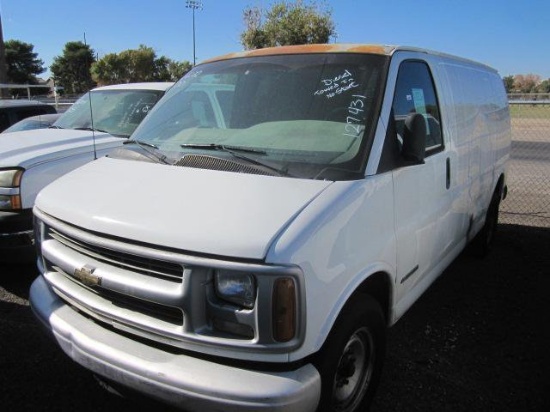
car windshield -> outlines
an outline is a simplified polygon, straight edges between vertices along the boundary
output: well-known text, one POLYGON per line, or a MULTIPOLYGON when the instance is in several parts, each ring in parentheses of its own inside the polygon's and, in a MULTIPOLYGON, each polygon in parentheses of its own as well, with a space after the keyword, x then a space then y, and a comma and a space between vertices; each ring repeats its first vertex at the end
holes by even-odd
POLYGON ((358 178, 363 171, 372 140, 388 57, 362 54, 317 54, 284 55, 238 58, 198 65, 175 85, 135 132, 132 138, 151 145, 176 162, 188 155, 208 151, 209 156, 230 157, 238 152, 239 161, 249 159, 256 164, 264 165, 285 175, 306 178, 337 180, 358 178))
POLYGON ((164 91, 150 90, 94 90, 84 95, 79 99, 54 123, 54 127, 66 129, 93 129, 97 131, 106 132, 114 136, 126 137, 130 136, 148 112, 152 108, 162 95, 164 91))
POLYGON ((13 132, 31 130, 49 127, 51 125, 59 118, 60 114, 48 114, 30 117, 29 117, 19 121, 3 131, 2 133, 9 133, 13 132))

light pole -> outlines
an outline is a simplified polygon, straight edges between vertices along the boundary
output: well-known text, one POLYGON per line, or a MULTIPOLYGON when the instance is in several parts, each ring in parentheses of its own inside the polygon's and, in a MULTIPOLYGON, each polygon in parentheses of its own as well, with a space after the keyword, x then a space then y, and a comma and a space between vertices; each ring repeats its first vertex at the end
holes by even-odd
MULTIPOLYGON (((5 55, 5 47, 3 38, 3 34, 1 16, 0 17, 0 83, 4 84, 8 84, 7 77, 7 69, 5 55)), ((0 90, 0 98, 8 98, 9 94, 9 89, 2 87, 0 90)))
POLYGON ((203 7, 202 2, 203 1, 197 0, 186 0, 186 8, 188 8, 192 9, 193 21, 193 66, 197 65, 196 64, 195 43, 195 10, 200 9, 201 11, 203 7))

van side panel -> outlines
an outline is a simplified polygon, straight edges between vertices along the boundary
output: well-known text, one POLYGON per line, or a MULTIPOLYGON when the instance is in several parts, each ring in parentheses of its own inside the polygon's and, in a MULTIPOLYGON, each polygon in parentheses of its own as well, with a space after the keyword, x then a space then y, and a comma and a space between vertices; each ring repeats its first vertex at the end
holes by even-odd
POLYGON ((450 136, 459 153, 459 161, 462 165, 461 170, 467 170, 466 181, 468 188, 469 216, 473 224, 468 235, 470 240, 484 223, 485 215, 499 176, 505 172, 504 165, 509 155, 510 141, 508 105, 502 81, 496 72, 477 66, 443 60, 440 65, 440 71, 448 89, 448 97, 451 102, 447 107, 446 114, 450 136))

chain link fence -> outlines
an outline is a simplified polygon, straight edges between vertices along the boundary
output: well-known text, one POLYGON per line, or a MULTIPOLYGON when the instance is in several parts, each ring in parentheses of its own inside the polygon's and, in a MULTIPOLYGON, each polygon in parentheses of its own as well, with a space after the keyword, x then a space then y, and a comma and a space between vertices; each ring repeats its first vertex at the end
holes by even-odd
POLYGON ((550 227, 550 99, 545 99, 546 96, 534 96, 524 95, 519 100, 515 95, 510 102, 510 108, 512 131, 512 138, 511 157, 508 168, 508 197, 501 203, 500 212, 500 222, 527 226, 550 227))

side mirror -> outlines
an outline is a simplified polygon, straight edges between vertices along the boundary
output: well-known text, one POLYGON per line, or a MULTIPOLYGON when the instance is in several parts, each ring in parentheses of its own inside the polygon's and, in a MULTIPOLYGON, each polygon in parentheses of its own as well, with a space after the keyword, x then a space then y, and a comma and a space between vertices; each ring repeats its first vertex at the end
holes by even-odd
POLYGON ((426 121, 423 115, 419 113, 412 113, 407 116, 404 123, 403 136, 402 156, 407 163, 414 164, 424 164, 426 140, 427 136, 426 121))

